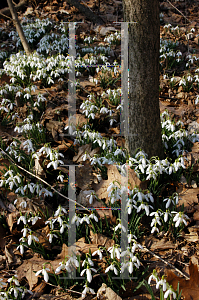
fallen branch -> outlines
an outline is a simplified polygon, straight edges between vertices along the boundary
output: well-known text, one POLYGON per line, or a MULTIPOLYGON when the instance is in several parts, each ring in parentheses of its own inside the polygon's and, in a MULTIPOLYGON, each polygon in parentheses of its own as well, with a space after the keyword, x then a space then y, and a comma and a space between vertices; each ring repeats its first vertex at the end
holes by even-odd
POLYGON ((79 203, 74 200, 71 199, 67 197, 61 193, 59 192, 54 188, 47 182, 41 178, 34 174, 28 171, 22 167, 15 163, 15 162, 4 150, 0 148, 0 149, 2 152, 3 153, 7 156, 12 163, 20 169, 22 170, 33 177, 37 178, 39 180, 45 184, 49 187, 55 192, 62 197, 70 201, 83 208, 83 209, 88 211, 89 212, 91 211, 79 203))
MULTIPOLYGON (((15 7, 15 10, 18 11, 22 11, 22 12, 26 10, 27 6, 28 0, 24 0, 20 1, 15 7)), ((11 17, 11 13, 9 7, 6 7, 0 10, 1 19, 5 19, 6 21, 6 19, 11 17)))
POLYGON ((81 4, 80 1, 81 0, 66 0, 66 2, 70 5, 75 6, 79 11, 81 13, 84 15, 90 20, 94 23, 98 24, 99 25, 104 25, 105 23, 100 16, 96 15, 89 7, 81 4))
POLYGON ((164 263, 172 268, 181 275, 187 279, 190 279, 190 277, 186 275, 178 269, 173 265, 167 262, 166 260, 162 259, 162 258, 151 251, 146 247, 144 246, 142 246, 144 250, 145 250, 151 254, 155 257, 162 261, 164 263))

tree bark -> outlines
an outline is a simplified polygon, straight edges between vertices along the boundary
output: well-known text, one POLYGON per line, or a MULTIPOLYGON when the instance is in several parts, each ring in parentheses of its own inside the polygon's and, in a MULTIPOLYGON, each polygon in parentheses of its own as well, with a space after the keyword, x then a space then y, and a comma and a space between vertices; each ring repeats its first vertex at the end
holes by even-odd
POLYGON ((160 37, 159 8, 159 0, 123 0, 124 22, 137 22, 129 25, 129 134, 127 134, 127 129, 125 129, 125 134, 126 146, 131 156, 134 155, 136 150, 140 148, 148 154, 148 158, 155 156, 164 157, 161 133, 160 113, 159 102, 159 59, 160 37))
POLYGON ((23 47, 27 55, 27 56, 31 54, 32 52, 30 48, 26 38, 24 34, 23 30, 19 21, 17 13, 14 6, 12 2, 12 0, 7 0, 8 5, 12 16, 13 21, 16 27, 16 29, 18 33, 23 47))

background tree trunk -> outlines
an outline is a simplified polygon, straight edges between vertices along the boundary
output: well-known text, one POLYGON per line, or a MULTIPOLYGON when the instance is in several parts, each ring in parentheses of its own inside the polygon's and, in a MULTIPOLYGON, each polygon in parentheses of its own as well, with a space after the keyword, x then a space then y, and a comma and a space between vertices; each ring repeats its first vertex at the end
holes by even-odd
POLYGON ((25 52, 26 52, 27 56, 31 54, 32 52, 29 46, 26 38, 24 34, 23 30, 19 21, 17 13, 14 6, 12 2, 12 0, 7 0, 8 5, 11 13, 14 24, 16 27, 16 29, 18 33, 23 47, 25 52))
POLYGON ((124 22, 138 22, 134 24, 129 24, 129 135, 127 135, 125 130, 126 147, 132 156, 139 147, 148 154, 148 158, 154 156, 158 156, 162 159, 164 155, 162 143, 159 102, 159 59, 160 37, 159 8, 159 0, 123 0, 124 22))

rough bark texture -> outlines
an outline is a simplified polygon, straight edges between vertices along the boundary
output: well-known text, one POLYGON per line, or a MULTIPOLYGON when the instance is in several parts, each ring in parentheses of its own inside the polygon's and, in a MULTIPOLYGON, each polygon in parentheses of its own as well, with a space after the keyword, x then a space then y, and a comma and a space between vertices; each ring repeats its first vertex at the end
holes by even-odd
POLYGON ((31 50, 28 44, 27 40, 25 36, 22 28, 20 22, 19 22, 17 13, 14 6, 12 2, 12 0, 7 0, 8 5, 12 16, 13 21, 16 27, 16 29, 18 33, 22 44, 25 51, 27 55, 30 55, 32 51, 31 50))
POLYGON ((134 24, 129 24, 129 135, 126 135, 126 146, 129 151, 130 155, 134 154, 136 149, 140 148, 148 154, 148 158, 155 156, 163 157, 163 149, 161 135, 160 110, 159 107, 159 58, 160 36, 159 11, 159 0, 123 0, 124 21, 129 22, 138 22, 134 24))

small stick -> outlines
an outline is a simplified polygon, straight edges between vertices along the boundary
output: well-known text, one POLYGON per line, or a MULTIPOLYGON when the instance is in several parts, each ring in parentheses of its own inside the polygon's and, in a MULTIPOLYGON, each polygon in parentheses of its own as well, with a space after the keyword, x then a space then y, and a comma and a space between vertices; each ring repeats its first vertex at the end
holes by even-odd
POLYGON ((163 262, 167 265, 173 268, 174 269, 180 274, 187 279, 190 279, 190 277, 186 275, 174 266, 163 259, 159 256, 154 253, 144 246, 141 247, 145 248, 143 249, 147 251, 155 257, 162 261, 163 262))
POLYGON ((70 201, 71 201, 80 206, 86 210, 90 212, 88 209, 79 203, 67 197, 61 193, 59 192, 54 188, 47 182, 36 175, 28 171, 22 167, 16 164, 14 160, 2 149, 0 147, 0 149, 12 162, 12 163, 20 169, 24 171, 28 174, 36 178, 44 183, 51 188, 51 189, 62 197, 70 201))

